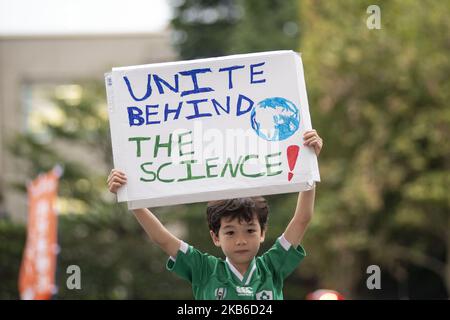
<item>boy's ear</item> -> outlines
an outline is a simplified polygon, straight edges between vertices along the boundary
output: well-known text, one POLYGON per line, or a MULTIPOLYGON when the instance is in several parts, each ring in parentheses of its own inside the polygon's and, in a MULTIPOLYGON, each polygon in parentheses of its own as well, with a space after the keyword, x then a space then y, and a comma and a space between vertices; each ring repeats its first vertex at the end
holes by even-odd
POLYGON ((220 247, 220 242, 218 236, 211 230, 210 229, 210 233, 213 243, 218 247, 220 247))

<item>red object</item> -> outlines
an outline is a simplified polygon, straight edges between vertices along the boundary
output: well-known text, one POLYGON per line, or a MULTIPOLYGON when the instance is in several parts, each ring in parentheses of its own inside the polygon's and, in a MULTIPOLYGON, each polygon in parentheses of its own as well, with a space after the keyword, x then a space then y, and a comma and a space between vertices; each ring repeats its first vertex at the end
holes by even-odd
MULTIPOLYGON (((287 155, 288 163, 290 171, 293 171, 294 168, 297 160, 300 147, 297 145, 290 145, 287 149, 287 155)), ((291 181, 293 174, 294 173, 290 172, 288 174, 288 181, 291 181)))
POLYGON ((55 277, 57 246, 57 218, 55 209, 57 194, 59 173, 56 169, 41 175, 27 186, 28 191, 29 213, 28 217, 27 238, 20 270, 19 281, 19 290, 21 299, 28 300, 43 300, 50 299, 56 291, 55 282, 55 277))
POLYGON ((292 179, 293 175, 292 171, 291 173, 290 171, 288 174, 288 181, 290 181, 292 179))
POLYGON ((310 293, 306 296, 306 300, 345 300, 344 296, 340 293, 334 290, 324 289, 320 289, 310 293))

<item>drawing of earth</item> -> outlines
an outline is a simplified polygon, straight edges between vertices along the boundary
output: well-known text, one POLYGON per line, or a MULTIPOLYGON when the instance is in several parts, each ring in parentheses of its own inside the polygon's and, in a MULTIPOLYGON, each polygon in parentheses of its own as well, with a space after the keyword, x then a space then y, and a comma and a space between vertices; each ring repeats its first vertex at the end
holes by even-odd
POLYGON ((251 125, 258 136, 268 141, 279 141, 287 139, 291 136, 298 130, 300 121, 298 108, 289 100, 279 97, 274 97, 272 98, 267 98, 261 101, 255 106, 253 108, 251 112, 251 125))

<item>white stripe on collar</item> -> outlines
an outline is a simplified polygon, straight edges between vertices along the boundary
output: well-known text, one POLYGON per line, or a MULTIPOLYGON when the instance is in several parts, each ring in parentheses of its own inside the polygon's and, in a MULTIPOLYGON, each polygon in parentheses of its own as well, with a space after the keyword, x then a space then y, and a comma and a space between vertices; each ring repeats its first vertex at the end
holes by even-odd
POLYGON ((243 281, 243 276, 234 266, 229 260, 227 256, 226 261, 230 269, 241 282, 243 281))
POLYGON ((278 239, 282 247, 287 251, 290 249, 291 245, 291 243, 285 238, 284 233, 278 238, 278 239))
POLYGON ((256 269, 256 263, 253 263, 252 269, 251 270, 247 278, 245 285, 248 285, 254 272, 256 269))
MULTIPOLYGON (((244 276, 240 273, 230 261, 228 258, 229 257, 226 257, 226 261, 230 269, 241 282, 244 280, 244 276)), ((248 285, 254 272, 256 269, 256 263, 254 259, 253 259, 251 263, 251 269, 249 273, 248 274, 247 279, 245 283, 245 285, 248 285)))
MULTIPOLYGON (((186 254, 189 247, 188 244, 183 241, 181 241, 179 251, 184 252, 182 253, 186 254)), ((175 262, 176 261, 176 257, 170 256, 169 259, 175 262)))

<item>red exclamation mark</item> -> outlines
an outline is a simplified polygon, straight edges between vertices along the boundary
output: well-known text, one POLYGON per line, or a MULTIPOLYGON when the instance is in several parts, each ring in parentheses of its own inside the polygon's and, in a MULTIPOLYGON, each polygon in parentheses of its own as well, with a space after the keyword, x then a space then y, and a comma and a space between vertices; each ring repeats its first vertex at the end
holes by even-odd
POLYGON ((300 147, 297 145, 290 145, 287 149, 287 155, 288 163, 290 171, 288 174, 288 181, 291 181, 293 174, 292 172, 295 166, 297 159, 300 147))

